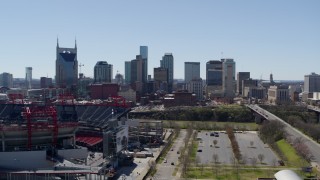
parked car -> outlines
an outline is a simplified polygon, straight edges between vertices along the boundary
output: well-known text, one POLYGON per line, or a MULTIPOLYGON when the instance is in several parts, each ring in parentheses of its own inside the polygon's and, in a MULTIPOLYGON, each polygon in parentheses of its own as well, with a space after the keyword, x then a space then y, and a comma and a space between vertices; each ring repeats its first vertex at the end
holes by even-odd
POLYGON ((202 149, 200 149, 196 152, 202 152, 202 149))

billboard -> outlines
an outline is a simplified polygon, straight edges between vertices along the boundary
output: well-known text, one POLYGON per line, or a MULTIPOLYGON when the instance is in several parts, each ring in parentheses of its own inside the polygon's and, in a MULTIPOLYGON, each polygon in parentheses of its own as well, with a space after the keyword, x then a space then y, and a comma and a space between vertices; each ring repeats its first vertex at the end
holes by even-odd
POLYGON ((121 151, 122 150, 127 147, 128 141, 128 126, 122 126, 118 132, 116 134, 116 151, 117 153, 121 151))

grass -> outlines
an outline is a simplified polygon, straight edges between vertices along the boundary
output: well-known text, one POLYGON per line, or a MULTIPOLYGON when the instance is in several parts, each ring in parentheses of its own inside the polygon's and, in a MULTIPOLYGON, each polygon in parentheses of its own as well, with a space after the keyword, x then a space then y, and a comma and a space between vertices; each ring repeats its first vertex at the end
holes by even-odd
POLYGON ((298 167, 307 166, 310 164, 298 155, 293 147, 287 142, 283 139, 276 142, 276 143, 279 148, 283 153, 286 156, 287 160, 287 166, 294 167, 298 167))
POLYGON ((258 130, 258 127, 259 125, 253 122, 225 122, 205 121, 189 121, 171 120, 163 120, 163 124, 164 128, 172 128, 170 124, 171 121, 173 124, 177 124, 181 129, 186 129, 190 123, 194 125, 196 129, 201 130, 225 130, 225 127, 226 125, 234 127, 235 129, 239 129, 244 130, 254 131, 258 130))
POLYGON ((173 172, 172 176, 176 176, 178 171, 178 167, 176 166, 173 172))
POLYGON ((193 144, 190 160, 192 161, 190 162, 195 162, 196 158, 197 151, 198 149, 199 141, 195 141, 194 139, 193 144))

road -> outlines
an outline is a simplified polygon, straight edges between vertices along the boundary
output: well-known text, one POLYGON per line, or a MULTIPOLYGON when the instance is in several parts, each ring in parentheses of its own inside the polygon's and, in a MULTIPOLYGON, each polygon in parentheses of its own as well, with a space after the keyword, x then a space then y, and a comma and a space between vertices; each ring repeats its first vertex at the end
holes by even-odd
POLYGON ((291 136, 292 139, 298 138, 302 138, 302 139, 305 144, 309 149, 314 158, 313 157, 312 162, 318 163, 320 166, 320 145, 309 137, 304 134, 281 119, 273 114, 263 109, 257 105, 253 105, 253 109, 259 111, 260 113, 264 113, 268 116, 268 120, 277 120, 281 122, 285 125, 285 130, 288 135, 291 136))
POLYGON ((186 130, 180 130, 180 133, 176 140, 172 143, 174 143, 172 149, 174 150, 172 151, 170 150, 167 154, 165 158, 167 161, 168 162, 163 161, 161 165, 160 163, 157 167, 157 172, 154 177, 154 179, 159 180, 172 180, 176 178, 173 176, 172 175, 177 165, 178 167, 178 157, 181 155, 176 152, 181 150, 180 149, 184 144, 184 140, 186 136, 186 130), (170 165, 173 161, 174 165, 170 165))

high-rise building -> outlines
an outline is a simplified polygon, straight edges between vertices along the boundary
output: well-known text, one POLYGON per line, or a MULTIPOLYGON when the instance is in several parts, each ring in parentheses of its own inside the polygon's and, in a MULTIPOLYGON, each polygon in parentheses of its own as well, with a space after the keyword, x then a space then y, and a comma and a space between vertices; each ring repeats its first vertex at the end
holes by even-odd
POLYGON ((245 98, 247 94, 245 94, 244 89, 247 87, 257 87, 258 85, 258 80, 256 80, 249 78, 250 79, 246 79, 242 80, 241 87, 241 93, 240 95, 244 96, 245 98))
POLYGON ((26 72, 25 81, 25 85, 26 89, 31 89, 32 87, 32 67, 26 67, 26 72))
POLYGON ((167 68, 157 67, 159 68, 154 68, 154 78, 156 89, 164 90, 167 91, 168 79, 169 78, 168 75, 168 70, 167 68))
POLYGON ((95 66, 94 69, 94 83, 111 83, 113 75, 113 66, 105 61, 98 61, 95 66))
POLYGON ((194 93, 196 94, 197 100, 202 100, 203 98, 203 82, 201 78, 197 79, 193 79, 187 83, 187 88, 189 92, 194 93))
POLYGON ((51 86, 52 86, 52 78, 42 77, 40 79, 40 87, 43 88, 47 88, 51 86))
POLYGON ((143 82, 145 82, 146 83, 148 79, 148 46, 140 46, 140 54, 142 58, 144 64, 143 65, 143 82))
POLYGON ((160 60, 160 67, 165 68, 169 69, 168 70, 168 91, 171 92, 172 90, 173 85, 174 71, 174 59, 172 53, 165 53, 165 54, 162 58, 162 60, 160 60))
POLYGON ((290 101, 289 90, 287 85, 279 85, 277 86, 270 86, 270 88, 268 90, 268 101, 271 103, 276 104, 280 104, 285 103, 289 101, 290 101))
POLYGON ((126 84, 130 84, 131 82, 131 61, 125 61, 125 82, 126 84))
POLYGON ((187 83, 194 79, 200 79, 200 62, 185 62, 185 83, 187 83))
POLYGON ((320 92, 320 75, 315 73, 310 73, 312 74, 306 75, 304 77, 304 92, 311 93, 316 92, 320 92))
POLYGON ((218 60, 211 60, 206 63, 206 85, 209 86, 220 86, 222 90, 222 88, 222 69, 222 62, 218 60))
POLYGON ((227 98, 233 98, 235 95, 235 88, 236 83, 235 80, 235 63, 233 59, 221 59, 223 67, 223 88, 224 96, 227 98))
POLYGON ((136 58, 137 59, 132 60, 130 64, 131 64, 131 72, 130 78, 131 82, 130 83, 132 88, 137 91, 141 93, 142 94, 144 93, 143 84, 144 84, 143 79, 143 72, 144 62, 141 55, 137 55, 136 58))
POLYGON ((250 72, 238 72, 237 75, 237 93, 240 95, 242 95, 243 88, 242 83, 243 79, 244 80, 250 79, 250 72))
POLYGON ((78 77, 78 71, 77 50, 77 45, 75 41, 75 47, 73 48, 61 48, 60 49, 59 44, 57 39, 56 56, 56 74, 55 79, 57 88, 58 87, 66 87, 70 88, 71 86, 75 86, 77 85, 78 77))
POLYGON ((6 87, 9 88, 13 88, 13 75, 9 73, 5 72, 1 74, 0 75, 0 86, 6 87))

